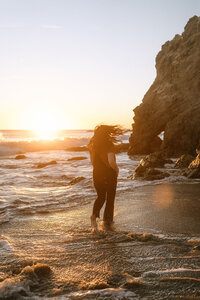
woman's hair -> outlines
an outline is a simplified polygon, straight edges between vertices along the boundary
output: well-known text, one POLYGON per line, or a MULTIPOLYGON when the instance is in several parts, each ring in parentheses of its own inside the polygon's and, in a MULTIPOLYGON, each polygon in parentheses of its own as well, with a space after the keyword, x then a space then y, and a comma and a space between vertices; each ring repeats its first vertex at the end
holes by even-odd
POLYGON ((89 146, 95 149, 99 150, 103 148, 103 149, 107 149, 108 148, 118 141, 117 135, 118 136, 123 134, 123 129, 118 125, 99 125, 95 127, 94 131, 94 135, 90 141, 89 146))

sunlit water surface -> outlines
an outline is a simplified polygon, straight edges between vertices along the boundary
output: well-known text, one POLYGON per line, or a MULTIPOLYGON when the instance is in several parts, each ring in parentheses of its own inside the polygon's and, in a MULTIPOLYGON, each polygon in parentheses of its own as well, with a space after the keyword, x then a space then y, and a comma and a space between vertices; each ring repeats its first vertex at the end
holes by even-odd
MULTIPOLYGON (((131 158, 125 153, 117 154, 117 161, 120 169, 117 192, 116 218, 129 210, 129 215, 118 218, 121 229, 113 233, 102 232, 99 236, 92 236, 89 228, 88 207, 94 200, 96 196, 92 181, 92 169, 88 152, 84 151, 78 152, 65 150, 70 147, 86 146, 92 135, 91 131, 62 131, 51 142, 38 140, 35 136, 26 131, 1 131, 0 154, 0 223, 2 227, 2 233, 0 243, 0 256, 1 260, 0 273, 0 294, 5 299, 39 299, 45 295, 47 299, 49 294, 54 299, 141 299, 140 291, 130 288, 129 284, 134 277, 150 284, 151 280, 162 276, 177 277, 183 274, 196 278, 200 275, 199 256, 196 251, 191 255, 191 245, 187 243, 191 238, 189 229, 186 235, 180 233, 181 229, 174 234, 168 235, 164 233, 158 222, 151 217, 152 209, 155 217, 158 210, 166 211, 175 197, 168 183, 194 185, 199 186, 199 180, 188 181, 185 177, 174 175, 174 165, 166 165, 165 169, 172 175, 161 181, 151 181, 134 180, 127 179, 132 173, 142 157, 136 156, 131 158), (141 211, 142 187, 152 186, 156 186, 153 203, 144 206, 145 214, 141 211), (144 246, 145 237, 135 236, 130 236, 129 231, 142 231, 147 230, 153 235, 149 237, 150 243, 144 246), (42 266, 38 266, 39 273, 31 266, 39 263, 47 264, 46 270, 42 266), (140 188, 137 196, 131 201, 131 192, 137 194, 137 188, 140 188), (15 159, 19 153, 26 156, 22 159, 15 159), (127 201, 123 207, 123 199, 127 201), (77 160, 70 159, 83 157, 77 160), (51 270, 48 275, 48 266, 51 270)), ((152 281, 152 300, 157 292, 156 284, 152 281)), ((129 132, 121 138, 123 142, 128 142, 129 132)), ((192 238, 198 242, 199 234, 193 234, 192 238)), ((199 202, 197 195, 192 204, 199 202)), ((171 229, 169 220, 168 228, 171 229)))

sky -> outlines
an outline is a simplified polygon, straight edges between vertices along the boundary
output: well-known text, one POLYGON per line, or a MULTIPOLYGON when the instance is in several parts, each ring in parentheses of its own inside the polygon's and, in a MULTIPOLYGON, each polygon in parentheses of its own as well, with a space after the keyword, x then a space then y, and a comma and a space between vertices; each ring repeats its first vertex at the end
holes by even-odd
POLYGON ((101 123, 108 124, 119 124, 127 128, 131 128, 134 108, 141 103, 143 97, 153 82, 156 76, 155 61, 156 56, 165 42, 172 39, 177 34, 181 34, 189 18, 195 15, 200 16, 200 0, 57 0, 0 0, 0 129, 30 129, 48 127, 63 129, 90 129, 101 123))

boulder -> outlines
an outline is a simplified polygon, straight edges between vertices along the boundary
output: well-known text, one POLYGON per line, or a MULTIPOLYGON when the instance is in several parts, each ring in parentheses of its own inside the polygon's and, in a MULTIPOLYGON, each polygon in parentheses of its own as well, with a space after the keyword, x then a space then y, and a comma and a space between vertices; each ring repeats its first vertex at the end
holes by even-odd
POLYGON ((185 154, 181 156, 175 163, 175 168, 187 168, 194 159, 194 156, 187 154, 185 154))
POLYGON ((165 158, 161 152, 156 152, 149 155, 148 155, 140 161, 139 165, 145 168, 153 168, 151 167, 158 168, 162 168, 167 163, 171 163, 171 160, 165 159, 165 158))
POLYGON ((139 164, 135 169, 135 173, 129 177, 131 178, 129 179, 134 179, 141 178, 145 180, 157 180, 162 179, 169 176, 169 174, 160 170, 154 169, 156 168, 160 168, 164 167, 165 163, 169 163, 172 162, 168 160, 163 157, 162 153, 152 153, 141 160, 139 164))
POLYGON ((134 122, 132 125, 132 133, 130 139, 130 145, 128 153, 131 155, 138 154, 148 154, 154 151, 164 151, 168 157, 172 156, 176 157, 184 153, 194 155, 199 142, 200 134, 200 74, 199 70, 200 62, 200 17, 195 16, 190 19, 185 27, 184 32, 180 35, 176 35, 173 40, 166 42, 162 47, 156 58, 156 65, 157 75, 155 80, 145 95, 141 104, 134 109, 134 122), (164 137, 161 141, 159 135, 164 132, 164 137))
POLYGON ((164 171, 157 170, 153 168, 150 168, 146 169, 146 170, 143 177, 144 180, 150 180, 148 181, 155 180, 159 180, 164 179, 164 178, 169 176, 170 175, 166 172, 162 172, 164 171))

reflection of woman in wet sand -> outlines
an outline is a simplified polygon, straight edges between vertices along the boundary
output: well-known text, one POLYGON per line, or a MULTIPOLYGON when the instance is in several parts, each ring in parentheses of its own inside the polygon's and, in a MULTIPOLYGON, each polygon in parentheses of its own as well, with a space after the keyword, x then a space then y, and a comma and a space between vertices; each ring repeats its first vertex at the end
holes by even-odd
POLYGON ((94 135, 91 139, 88 147, 90 152, 91 161, 93 166, 93 180, 94 184, 97 194, 97 198, 94 204, 91 219, 91 225, 93 230, 97 230, 97 225, 96 218, 99 218, 100 211, 104 203, 106 202, 103 219, 105 225, 110 226, 113 222, 114 202, 116 191, 118 171, 118 167, 116 163, 114 144, 117 141, 116 136, 122 134, 122 130, 117 126, 99 125, 94 129, 94 135))

